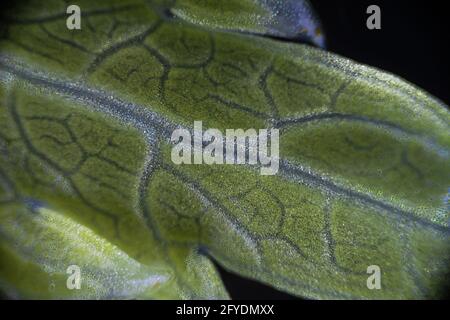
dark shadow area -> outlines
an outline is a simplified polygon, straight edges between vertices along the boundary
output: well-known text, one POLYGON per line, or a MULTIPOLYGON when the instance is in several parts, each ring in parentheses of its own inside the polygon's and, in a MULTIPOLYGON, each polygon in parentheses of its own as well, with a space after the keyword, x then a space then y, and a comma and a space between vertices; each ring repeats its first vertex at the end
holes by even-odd
POLYGON ((267 300, 271 299, 280 300, 297 300, 301 298, 299 298, 283 292, 276 289, 267 285, 242 277, 234 273, 229 272, 216 263, 215 264, 219 271, 226 288, 232 299, 237 300, 267 300))
POLYGON ((313 5, 324 26, 327 42, 327 50, 355 60, 359 62, 385 70, 400 76, 424 89, 446 103, 450 104, 450 56, 448 14, 448 3, 444 1, 432 1, 384 0, 380 1, 360 0, 344 0, 340 1, 312 0, 313 5), (377 4, 381 10, 381 30, 369 30, 366 26, 366 21, 369 16, 366 12, 367 6, 377 4))

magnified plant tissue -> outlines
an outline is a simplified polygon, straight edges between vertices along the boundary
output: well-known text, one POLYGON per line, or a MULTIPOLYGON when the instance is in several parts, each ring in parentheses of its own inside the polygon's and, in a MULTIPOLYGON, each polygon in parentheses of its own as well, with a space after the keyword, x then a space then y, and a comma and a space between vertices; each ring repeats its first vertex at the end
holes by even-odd
POLYGON ((429 94, 397 77, 325 51, 321 27, 309 3, 299 0, 232 0, 78 1, 70 9, 64 0, 39 1, 20 2, 3 11, 0 48, 0 289, 9 298, 153 299, 217 299, 229 297, 212 260, 232 271, 300 297, 325 299, 436 298, 441 296, 450 259, 449 195, 450 179, 450 115, 447 107, 429 94), (261 174, 265 162, 248 150, 262 150, 279 166, 269 174, 261 174), (189 133, 188 154, 171 138, 176 129, 189 133), (194 122, 201 121, 199 151, 195 146, 194 122), (237 134, 229 141, 233 151, 226 147, 227 129, 237 134), (173 161, 173 153, 190 161, 173 161), (244 163, 224 160, 240 156, 244 163), (247 130, 265 135, 250 136, 247 130), (279 150, 270 146, 279 140, 279 150))

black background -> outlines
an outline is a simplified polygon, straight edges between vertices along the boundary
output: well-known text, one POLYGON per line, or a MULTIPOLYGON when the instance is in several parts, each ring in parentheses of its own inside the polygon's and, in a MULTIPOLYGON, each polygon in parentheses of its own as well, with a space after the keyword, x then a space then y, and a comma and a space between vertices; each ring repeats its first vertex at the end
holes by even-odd
MULTIPOLYGON (((327 39, 327 50, 357 61, 369 65, 391 72, 424 89, 447 104, 450 105, 450 50, 449 46, 450 40, 450 9, 447 5, 448 1, 433 0, 425 1, 387 0, 383 1, 347 0, 334 1, 326 0, 310 0, 322 22, 327 39), (366 12, 368 5, 377 4, 381 10, 381 30, 369 30, 366 26, 366 21, 369 16, 366 12)), ((231 297, 235 299, 295 299, 294 297, 261 284, 239 277, 218 267, 231 297)))

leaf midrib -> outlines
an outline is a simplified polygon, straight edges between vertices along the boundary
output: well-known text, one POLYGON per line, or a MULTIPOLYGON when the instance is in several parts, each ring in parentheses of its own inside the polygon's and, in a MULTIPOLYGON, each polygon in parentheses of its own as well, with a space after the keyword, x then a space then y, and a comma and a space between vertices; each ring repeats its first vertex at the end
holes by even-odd
MULTIPOLYGON (((112 96, 100 91, 85 87, 79 84, 47 77, 40 73, 27 70, 12 59, 3 55, 0 59, 0 68, 12 75, 16 76, 33 85, 61 94, 67 98, 73 99, 79 103, 92 106, 97 111, 110 115, 122 122, 137 128, 146 138, 147 143, 155 138, 154 133, 168 142, 174 129, 179 128, 189 128, 182 125, 174 123, 158 113, 146 107, 131 103, 126 103, 112 96)), ((440 233, 450 234, 450 228, 430 221, 417 216, 413 213, 378 199, 374 198, 367 194, 355 191, 350 188, 343 186, 322 177, 318 174, 310 170, 306 171, 301 166, 280 158, 280 176, 288 180, 307 185, 311 184, 320 189, 330 191, 353 201, 362 202, 372 208, 379 209, 383 212, 392 213, 400 221, 409 225, 416 223, 440 233)), ((281 120, 278 125, 282 126, 292 121, 300 123, 318 118, 334 117, 339 118, 351 118, 356 116, 336 113, 330 113, 304 117, 304 119, 288 120, 281 120)), ((368 118, 361 118, 362 121, 378 124, 379 121, 368 118)), ((398 126, 391 125, 397 129, 409 135, 413 133, 398 126)), ((390 122, 382 124, 389 126, 390 122)), ((247 166, 253 169, 258 168, 247 166)))

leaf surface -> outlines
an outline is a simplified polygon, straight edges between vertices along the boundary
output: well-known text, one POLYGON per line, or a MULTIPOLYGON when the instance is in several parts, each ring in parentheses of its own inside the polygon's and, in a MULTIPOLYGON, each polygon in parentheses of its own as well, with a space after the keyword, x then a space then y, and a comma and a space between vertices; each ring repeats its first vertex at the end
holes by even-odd
MULTIPOLYGON (((214 259, 228 269, 296 295, 314 298, 419 298, 439 296, 449 263, 450 239, 448 198, 449 182, 450 116, 446 106, 420 89, 392 75, 303 44, 282 42, 255 35, 266 30, 241 33, 255 24, 215 26, 187 16, 203 15, 214 18, 212 1, 199 12, 201 1, 78 1, 82 11, 82 30, 67 30, 64 1, 32 1, 3 13, 8 17, 0 44, 0 257, 0 285, 7 294, 20 297, 151 298, 227 298, 227 293, 210 259, 214 259), (280 167, 277 176, 261 176, 257 167, 221 165, 175 165, 171 160, 171 134, 175 128, 191 128, 196 120, 202 120, 204 128, 233 129, 280 128, 280 167), (66 289, 66 267, 77 264, 89 285, 81 291, 66 289), (367 289, 367 266, 378 265, 382 272, 382 290, 367 289), (115 273, 110 282, 104 280, 109 272, 115 273), (120 270, 129 270, 129 278, 120 270)), ((229 13, 235 13, 233 5, 248 5, 248 10, 259 10, 248 2, 230 1, 229 13)), ((246 11, 237 19, 246 19, 246 11)))

